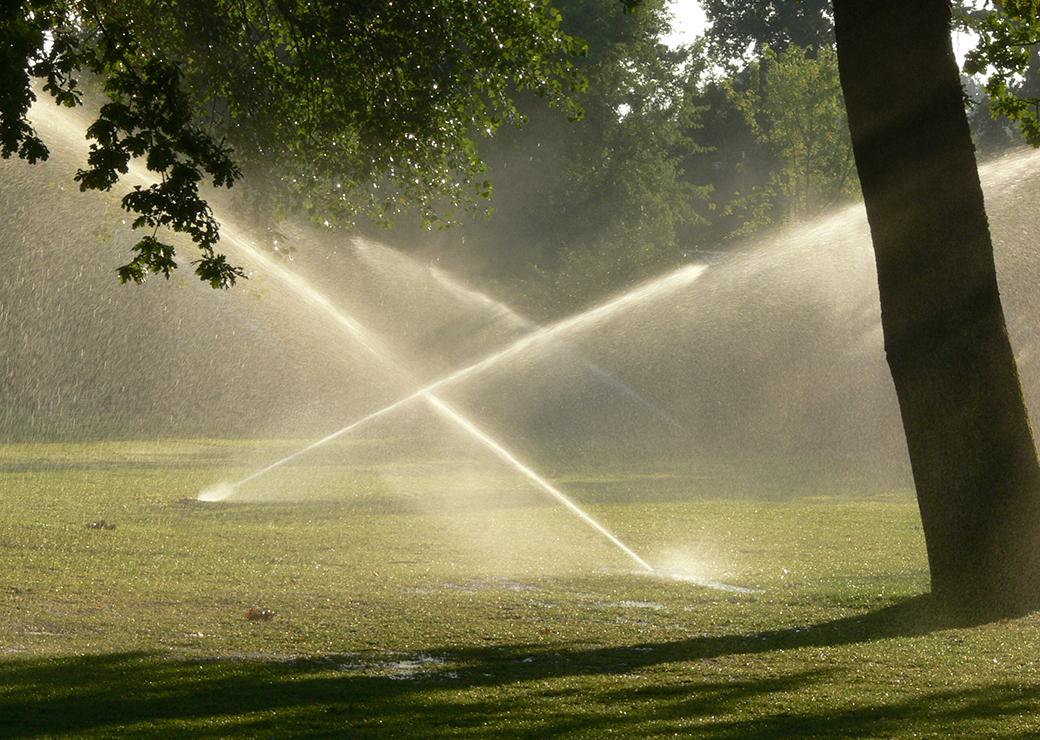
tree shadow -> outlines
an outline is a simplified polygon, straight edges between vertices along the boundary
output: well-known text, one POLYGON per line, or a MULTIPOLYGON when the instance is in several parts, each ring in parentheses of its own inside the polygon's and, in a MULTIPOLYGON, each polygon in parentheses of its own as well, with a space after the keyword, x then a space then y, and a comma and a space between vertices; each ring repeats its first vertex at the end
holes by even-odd
POLYGON ((27 737, 61 734, 162 732, 164 736, 263 734, 304 736, 377 734, 398 736, 517 735, 617 730, 637 734, 689 731, 694 721, 698 732, 720 737, 892 734, 925 719, 933 732, 963 720, 994 721, 1037 712, 1040 685, 1005 685, 918 694, 898 700, 836 711, 824 703, 809 710, 786 712, 767 701, 772 694, 810 689, 820 681, 841 681, 827 669, 805 670, 781 675, 705 678, 705 672, 692 671, 689 679, 650 684, 625 678, 656 666, 814 647, 829 647, 924 635, 939 629, 964 626, 966 621, 938 613, 924 596, 865 614, 812 625, 741 635, 699 636, 683 640, 616 647, 547 650, 526 645, 432 651, 438 662, 412 676, 378 675, 357 664, 358 656, 332 656, 298 661, 213 660, 172 659, 152 653, 128 653, 27 660, 11 659, 0 664, 0 736, 27 737), (764 708, 749 717, 749 704, 764 708))

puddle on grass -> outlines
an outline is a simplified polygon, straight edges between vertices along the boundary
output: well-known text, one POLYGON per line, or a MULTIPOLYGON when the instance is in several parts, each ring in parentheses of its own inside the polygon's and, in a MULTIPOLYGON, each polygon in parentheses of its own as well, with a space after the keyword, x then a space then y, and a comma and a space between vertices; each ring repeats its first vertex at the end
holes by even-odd
POLYGON ((666 569, 659 569, 652 572, 642 571, 627 571, 628 574, 646 578, 655 578, 690 584, 702 588, 734 594, 755 594, 762 593, 763 589, 732 584, 690 573, 666 569))
POLYGON ((382 675, 391 680, 415 680, 435 673, 440 678, 456 678, 457 674, 452 671, 437 671, 447 662, 442 658, 423 653, 405 656, 395 660, 377 661, 369 661, 361 660, 359 656, 346 655, 342 658, 359 658, 355 660, 335 661, 335 669, 344 672, 374 672, 382 675))
POLYGON ((406 680, 418 678, 420 674, 428 672, 430 668, 444 665, 445 661, 432 656, 420 654, 412 658, 393 662, 385 664, 384 668, 391 672, 389 677, 393 680, 406 680))
POLYGON ((21 630, 21 634, 29 636, 61 637, 65 635, 65 632, 57 628, 49 628, 43 627, 31 626, 21 630))
POLYGON ((619 601, 617 605, 625 608, 642 609, 646 609, 658 611, 666 609, 664 605, 656 602, 629 600, 619 601))

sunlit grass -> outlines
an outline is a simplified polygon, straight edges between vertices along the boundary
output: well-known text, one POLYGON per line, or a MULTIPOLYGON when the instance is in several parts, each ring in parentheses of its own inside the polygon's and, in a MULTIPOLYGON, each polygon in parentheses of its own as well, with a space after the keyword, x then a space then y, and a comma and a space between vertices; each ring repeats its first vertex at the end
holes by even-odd
POLYGON ((404 460, 393 470, 330 456, 319 465, 285 469, 259 500, 202 505, 192 498, 223 473, 225 460, 290 448, 290 442, 145 441, 115 445, 0 446, 0 734, 297 734, 374 733, 411 736, 621 732, 630 735, 695 731, 721 736, 790 735, 1022 734, 1040 729, 1040 620, 1033 618, 959 629, 931 617, 919 595, 928 585, 915 503, 908 495, 757 502, 657 495, 655 477, 632 477, 626 498, 583 489, 589 508, 650 562, 762 591, 739 595, 638 575, 611 547, 519 481, 495 471, 461 471, 449 461, 404 460), (272 621, 247 621, 250 606, 274 610, 272 621), (115 529, 87 527, 103 520, 115 529))

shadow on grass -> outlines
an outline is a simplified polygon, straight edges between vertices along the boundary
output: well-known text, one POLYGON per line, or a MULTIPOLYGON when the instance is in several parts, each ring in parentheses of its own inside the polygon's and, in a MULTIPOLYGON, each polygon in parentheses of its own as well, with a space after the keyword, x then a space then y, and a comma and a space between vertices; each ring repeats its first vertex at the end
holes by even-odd
POLYGON ((165 736, 256 734, 294 735, 483 736, 619 731, 637 735, 694 730, 717 737, 821 736, 899 734, 908 730, 941 732, 964 720, 997 722, 1036 712, 1040 686, 1010 685, 921 693, 875 705, 828 707, 825 702, 798 704, 812 709, 791 710, 771 701, 771 694, 812 689, 823 681, 840 684, 841 678, 820 669, 736 680, 716 671, 671 672, 663 681, 638 681, 633 674, 658 666, 813 647, 828 647, 923 635, 963 623, 936 615, 923 597, 866 614, 810 626, 742 635, 705 636, 664 643, 545 652, 521 645, 433 652, 442 662, 407 679, 358 669, 356 656, 334 656, 302 661, 188 660, 147 653, 93 655, 44 660, 9 660, 0 664, 0 737, 23 737, 62 734, 114 734, 160 732, 165 736))

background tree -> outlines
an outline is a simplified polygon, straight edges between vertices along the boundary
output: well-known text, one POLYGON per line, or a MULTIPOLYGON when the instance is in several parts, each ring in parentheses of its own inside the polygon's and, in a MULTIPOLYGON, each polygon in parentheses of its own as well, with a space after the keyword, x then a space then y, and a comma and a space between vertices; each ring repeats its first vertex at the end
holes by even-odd
POLYGON ((566 0, 558 3, 564 32, 585 41, 588 53, 575 64, 588 81, 588 88, 574 96, 585 112, 581 120, 571 122, 529 95, 520 100, 525 126, 505 129, 480 144, 480 155, 488 164, 487 178, 496 184, 489 218, 467 217, 457 228, 434 234, 405 229, 373 234, 377 238, 394 240, 401 249, 425 250, 427 257, 448 263, 455 270, 469 273, 503 297, 539 316, 561 313, 673 265, 682 260, 681 230, 696 217, 693 204, 705 196, 687 177, 686 168, 700 117, 690 81, 696 71, 686 51, 669 51, 659 41, 668 24, 664 0, 643 3, 635 14, 626 14, 617 0, 566 0))
MULTIPOLYGON (((807 105, 845 110, 836 80, 831 2, 798 2, 784 3, 710 0, 704 4, 708 23, 705 43, 698 51, 709 76, 699 82, 697 97, 702 108, 701 127, 695 137, 703 152, 691 155, 686 172, 693 182, 710 189, 712 195, 705 206, 695 205, 704 222, 687 224, 684 237, 694 250, 723 250, 736 237, 745 237, 785 219, 814 211, 794 204, 806 202, 797 191, 804 188, 805 170, 800 181, 794 178, 790 144, 780 142, 791 129, 772 130, 777 116, 794 120, 802 116, 807 105), (823 86, 830 97, 813 100, 817 91, 798 87, 797 82, 819 57, 825 62, 816 74, 829 69, 836 84, 823 86), (779 58, 789 60, 778 73, 788 78, 782 84, 770 79, 779 58), (796 47, 805 51, 798 62, 788 50, 796 47)), ((988 29, 995 46, 991 53, 976 49, 974 67, 969 54, 969 74, 964 80, 972 136, 982 154, 999 154, 1023 142, 1000 109, 995 109, 979 71, 989 68, 991 58, 1008 58, 1002 40, 1014 36, 1023 41, 1028 13, 1022 11, 1014 22, 996 9, 980 9, 969 0, 953 3, 957 28, 988 29), (1015 22, 1014 31, 1004 27, 1015 22)), ((856 178, 847 177, 850 168, 840 162, 852 154, 846 143, 835 142, 832 172, 838 173, 831 182, 822 182, 829 193, 820 197, 817 205, 839 201, 857 190, 856 178)), ((1003 76, 1020 97, 1035 87, 1031 70, 1040 63, 1034 44, 1028 65, 1023 66, 1022 47, 1013 55, 1015 71, 1003 76)), ((819 173, 827 181, 826 167, 819 173)))
POLYGON ((978 155, 982 158, 997 156, 1023 146, 1025 141, 1020 128, 1012 121, 994 112, 991 99, 985 90, 985 79, 976 75, 962 74, 961 79, 964 90, 969 124, 978 155))
POLYGON ((855 178, 850 178, 851 156, 842 120, 836 120, 832 114, 844 115, 833 52, 833 38, 830 2, 783 3, 712 0, 704 4, 707 20, 706 43, 697 48, 707 74, 699 81, 696 100, 703 109, 700 131, 694 136, 704 153, 691 155, 687 171, 693 182, 712 191, 707 207, 700 210, 704 224, 690 223, 685 234, 692 251, 718 251, 735 240, 790 218, 799 218, 855 192, 855 178), (774 81, 772 76, 779 59, 784 62, 774 81), (833 165, 834 179, 825 169, 824 160, 833 165), (809 85, 814 77, 821 83, 818 89, 809 85), (784 101, 787 94, 795 96, 790 103, 784 101), (815 137, 815 126, 824 135, 815 137), (806 104, 810 115, 802 115, 806 104), (813 129, 805 128, 812 118, 813 129))
MULTIPOLYGON (((668 52, 658 40, 668 26, 663 2, 645 3, 636 15, 623 15, 614 2, 600 0, 594 3, 561 3, 565 29, 588 42, 590 51, 585 69, 590 90, 579 97, 586 114, 581 121, 565 126, 558 144, 565 154, 555 162, 542 163, 559 179, 552 202, 536 198, 520 206, 549 216, 539 240, 539 304, 567 310, 675 265, 681 258, 680 228, 692 217, 694 201, 701 195, 684 177, 684 157, 696 147, 690 135, 696 130, 698 112, 691 99, 684 54, 668 52)), ((540 132, 534 128, 521 134, 531 143, 540 132)))
MULTIPOLYGON (((739 91, 733 85, 729 88, 751 129, 772 156, 767 181, 736 197, 727 207, 748 212, 741 232, 786 220, 803 220, 855 193, 852 152, 840 87, 835 53, 829 46, 821 47, 813 57, 802 47, 792 44, 779 53, 767 48, 762 63, 768 64, 769 71, 763 90, 752 87, 739 91)), ((754 75, 757 62, 749 67, 754 75)))
POLYGON ((781 53, 790 43, 812 51, 832 44, 832 19, 830 0, 705 0, 702 4, 709 23, 707 34, 709 56, 720 62, 733 66, 742 66, 741 62, 761 57, 767 48, 781 53))

